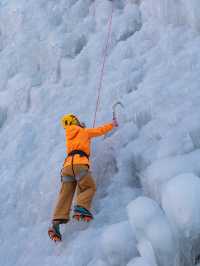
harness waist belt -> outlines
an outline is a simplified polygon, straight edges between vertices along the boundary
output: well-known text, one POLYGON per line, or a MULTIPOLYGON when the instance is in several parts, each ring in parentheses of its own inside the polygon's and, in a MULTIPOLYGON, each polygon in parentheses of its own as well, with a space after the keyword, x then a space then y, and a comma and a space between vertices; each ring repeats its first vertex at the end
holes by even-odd
POLYGON ((79 150, 75 150, 71 151, 68 155, 68 157, 73 156, 77 154, 81 156, 79 157, 87 157, 88 161, 89 159, 89 155, 84 152, 85 151, 79 150))

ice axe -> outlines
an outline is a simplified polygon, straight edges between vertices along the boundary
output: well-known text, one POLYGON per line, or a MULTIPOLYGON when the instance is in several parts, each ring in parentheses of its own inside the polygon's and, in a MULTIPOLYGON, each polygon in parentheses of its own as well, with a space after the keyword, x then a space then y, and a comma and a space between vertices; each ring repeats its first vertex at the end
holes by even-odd
POLYGON ((114 103, 112 107, 113 113, 113 120, 116 120, 117 122, 116 110, 117 112, 117 106, 122 106, 120 107, 124 108, 124 104, 123 106, 122 102, 119 101, 115 103, 115 105, 114 103))

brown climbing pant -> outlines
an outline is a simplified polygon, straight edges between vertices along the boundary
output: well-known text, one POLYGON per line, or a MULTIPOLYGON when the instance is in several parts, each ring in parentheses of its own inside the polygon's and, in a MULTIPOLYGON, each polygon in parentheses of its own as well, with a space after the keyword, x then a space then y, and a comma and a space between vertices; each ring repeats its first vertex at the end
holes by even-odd
POLYGON ((53 216, 53 220, 60 220, 66 222, 69 218, 70 209, 72 204, 74 193, 77 188, 76 199, 76 204, 90 210, 92 200, 96 190, 96 185, 90 172, 87 165, 73 165, 74 173, 71 166, 64 167, 61 172, 62 180, 61 188, 59 194, 57 203, 54 210, 53 216), (75 172, 75 178, 74 176, 75 172))

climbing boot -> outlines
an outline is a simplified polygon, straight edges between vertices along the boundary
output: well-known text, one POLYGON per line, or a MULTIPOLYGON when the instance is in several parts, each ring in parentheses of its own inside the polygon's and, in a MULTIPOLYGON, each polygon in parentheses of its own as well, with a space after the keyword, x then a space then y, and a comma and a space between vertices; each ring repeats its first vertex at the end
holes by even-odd
POLYGON ((90 222, 93 218, 93 216, 90 211, 83 207, 77 205, 77 206, 74 207, 74 213, 73 218, 77 220, 77 221, 81 221, 81 220, 85 222, 90 222))
POLYGON ((60 224, 58 223, 54 223, 51 225, 53 226, 48 229, 48 234, 51 240, 55 241, 56 242, 60 242, 62 240, 62 236, 60 232, 60 224))

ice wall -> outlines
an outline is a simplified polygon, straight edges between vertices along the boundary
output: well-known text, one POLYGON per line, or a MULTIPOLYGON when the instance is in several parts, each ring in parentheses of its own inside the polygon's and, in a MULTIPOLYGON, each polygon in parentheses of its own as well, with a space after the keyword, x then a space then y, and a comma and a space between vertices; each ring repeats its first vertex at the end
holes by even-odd
POLYGON ((57 246, 48 239, 47 230, 50 222, 52 209, 60 184, 59 174, 65 155, 65 145, 64 134, 59 122, 61 115, 67 112, 74 112, 91 127, 95 107, 99 74, 108 26, 108 20, 111 9, 111 2, 107 0, 57 0, 25 1, 11 0, 1 2, 0 9, 0 122, 0 184, 1 190, 0 197, 1 207, 0 216, 2 224, 0 228, 0 252, 2 263, 6 266, 49 265, 86 266, 165 265, 169 264, 174 266, 177 256, 184 258, 177 266, 190 266, 192 249, 195 256, 199 254, 200 211, 198 205, 199 194, 200 107, 199 103, 200 39, 198 31, 198 1, 167 1, 145 0, 115 1, 111 39, 106 65, 97 124, 103 123, 112 119, 112 106, 115 101, 121 100, 126 108, 117 110, 120 128, 111 134, 93 143, 93 173, 98 187, 93 206, 95 219, 90 225, 76 224, 72 221, 62 228, 63 242, 57 246), (182 200, 186 197, 191 198, 191 202, 182 200), (179 219, 179 208, 184 219, 179 219), (187 243, 179 248, 180 241, 187 243), (195 223, 191 223, 191 217, 195 217, 195 223), (189 183, 188 178, 194 181, 189 183))
POLYGON ((141 5, 143 12, 143 16, 145 20, 149 18, 149 17, 153 17, 156 20, 163 23, 167 23, 175 25, 186 25, 190 26, 194 29, 200 30, 199 21, 200 23, 200 2, 197 0, 189 0, 191 1, 185 0, 143 0, 141 1, 141 5))

